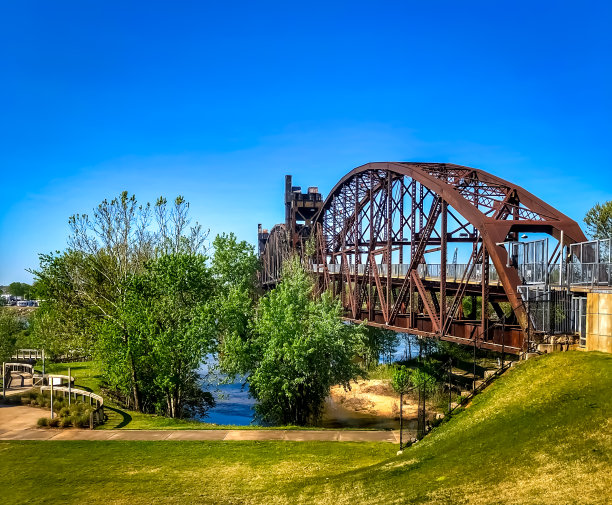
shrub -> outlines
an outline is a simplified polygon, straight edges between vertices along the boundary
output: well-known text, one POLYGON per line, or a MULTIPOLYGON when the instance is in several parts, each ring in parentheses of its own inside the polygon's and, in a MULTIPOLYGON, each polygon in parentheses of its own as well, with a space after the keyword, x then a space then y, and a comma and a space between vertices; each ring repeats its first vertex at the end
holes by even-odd
POLYGON ((50 418, 48 421, 48 425, 51 427, 57 427, 59 424, 59 418, 57 417, 53 417, 55 418, 50 418))
POLYGON ((69 417, 62 417, 64 418, 60 418, 59 421, 58 426, 61 428, 69 427, 71 424, 71 418, 69 417))
POLYGON ((47 427, 49 419, 45 417, 38 419, 37 424, 40 427, 47 427))
POLYGON ((71 415, 80 415, 83 411, 83 404, 81 403, 73 403, 70 407, 70 411, 71 415))
POLYGON ((36 400, 35 399, 31 399, 29 405, 33 407, 38 407, 38 404, 36 400))
POLYGON ((67 407, 63 407, 59 412, 59 416, 62 417, 69 417, 70 415, 70 409, 67 407))
POLYGON ((76 416, 73 421, 73 425, 78 428, 82 428, 88 426, 89 426, 89 416, 82 415, 76 416))

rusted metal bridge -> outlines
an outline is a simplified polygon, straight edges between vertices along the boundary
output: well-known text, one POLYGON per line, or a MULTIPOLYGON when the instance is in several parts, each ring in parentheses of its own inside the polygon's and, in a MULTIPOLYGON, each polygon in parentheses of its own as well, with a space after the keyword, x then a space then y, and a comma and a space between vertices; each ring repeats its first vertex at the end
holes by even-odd
POLYGON ((259 225, 258 248, 262 263, 261 284, 269 288, 279 282, 283 262, 292 254, 299 254, 316 277, 319 291, 330 290, 341 299, 346 319, 403 332, 514 353, 527 351, 536 334, 519 289, 531 275, 548 281, 555 270, 565 271, 570 245, 587 240, 577 223, 521 187, 478 169, 451 164, 400 162, 376 162, 357 167, 342 178, 325 199, 313 186, 304 193, 292 184, 291 175, 286 178, 285 203, 285 222, 275 226, 268 232, 259 225), (548 235, 556 244, 552 252, 520 241, 526 235, 548 235), (460 246, 466 259, 457 263, 457 250, 460 246), (449 262, 449 248, 456 245, 453 259, 449 262))

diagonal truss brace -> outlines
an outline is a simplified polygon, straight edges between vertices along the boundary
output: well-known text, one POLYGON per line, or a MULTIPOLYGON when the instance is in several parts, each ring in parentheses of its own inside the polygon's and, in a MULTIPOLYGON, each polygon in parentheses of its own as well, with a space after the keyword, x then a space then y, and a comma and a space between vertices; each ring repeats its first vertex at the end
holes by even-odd
POLYGON ((441 206, 442 199, 437 194, 433 203, 424 228, 420 235, 420 239, 410 263, 408 271, 405 277, 388 319, 388 324, 392 324, 399 312, 401 304, 403 303, 410 285, 410 280, 412 277, 412 272, 415 271, 423 256, 425 249, 433 231, 441 211, 441 206))

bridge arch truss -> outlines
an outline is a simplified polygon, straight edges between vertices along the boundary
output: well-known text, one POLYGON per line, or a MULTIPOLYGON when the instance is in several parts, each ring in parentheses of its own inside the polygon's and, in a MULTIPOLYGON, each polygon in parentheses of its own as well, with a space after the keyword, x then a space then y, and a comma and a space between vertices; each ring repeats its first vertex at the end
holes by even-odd
MULTIPOLYGON (((315 245, 310 248, 308 262, 316 276, 319 290, 330 289, 341 298, 348 319, 410 333, 513 352, 524 350, 529 337, 529 326, 518 287, 522 282, 507 246, 525 233, 545 233, 567 244, 586 240, 577 223, 522 188, 481 170, 452 164, 399 162, 378 162, 357 167, 342 178, 330 192, 305 234, 315 245), (469 256, 467 263, 459 264, 449 261, 449 246, 460 246, 469 256)), ((285 227, 272 230, 277 235, 263 259, 276 269, 267 271, 268 281, 278 278, 280 261, 289 254, 292 241, 285 227)), ((297 248, 304 254, 303 239, 297 248)))

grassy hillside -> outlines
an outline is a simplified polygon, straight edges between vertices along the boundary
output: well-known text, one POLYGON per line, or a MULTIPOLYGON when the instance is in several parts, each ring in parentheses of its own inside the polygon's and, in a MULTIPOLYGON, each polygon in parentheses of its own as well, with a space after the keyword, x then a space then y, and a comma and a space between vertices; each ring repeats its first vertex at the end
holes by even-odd
POLYGON ((155 503, 347 503, 542 504, 602 504, 611 502, 612 476, 611 403, 612 355, 572 352, 545 356, 517 365, 489 388, 464 411, 399 456, 395 456, 396 446, 380 444, 260 442, 0 442, 0 465, 4 483, 0 488, 0 501, 11 503, 33 503, 45 495, 45 503, 75 503, 93 502, 142 504, 155 503))
POLYGON ((599 353, 570 352, 547 355, 522 363, 492 385, 463 412, 407 451, 400 458, 382 463, 378 469, 364 469, 351 475, 352 483, 339 483, 339 487, 346 492, 352 487, 358 501, 375 503, 382 500, 407 501, 418 503, 545 503, 556 504, 612 503, 612 467, 610 457, 612 453, 612 356, 599 353))

